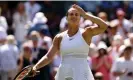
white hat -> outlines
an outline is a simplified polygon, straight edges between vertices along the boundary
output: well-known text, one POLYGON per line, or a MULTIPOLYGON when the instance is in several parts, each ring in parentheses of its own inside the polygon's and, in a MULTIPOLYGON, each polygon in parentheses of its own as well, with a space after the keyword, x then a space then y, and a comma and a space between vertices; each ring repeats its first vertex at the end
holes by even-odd
POLYGON ((37 12, 35 15, 34 19, 33 20, 33 24, 40 23, 46 23, 48 20, 44 14, 45 13, 40 12, 37 12))
POLYGON ((113 40, 118 41, 118 40, 122 40, 124 38, 120 35, 115 35, 113 38, 113 40))
POLYGON ((119 53, 119 55, 121 55, 126 47, 125 45, 121 45, 118 51, 119 53))
POLYGON ((98 44, 97 48, 98 50, 101 49, 107 49, 107 47, 105 43, 106 42, 100 41, 98 44))

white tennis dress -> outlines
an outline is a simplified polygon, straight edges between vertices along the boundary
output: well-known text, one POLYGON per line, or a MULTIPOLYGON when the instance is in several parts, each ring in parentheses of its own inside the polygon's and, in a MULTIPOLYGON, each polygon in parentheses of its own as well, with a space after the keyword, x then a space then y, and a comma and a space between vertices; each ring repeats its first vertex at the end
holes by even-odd
POLYGON ((55 78, 55 80, 94 80, 92 73, 89 66, 87 62, 87 58, 89 49, 89 45, 87 44, 82 36, 82 31, 84 30, 79 28, 78 32, 73 36, 71 37, 68 36, 67 31, 64 32, 63 35, 64 33, 60 46, 60 52, 62 56, 62 60, 56 75, 55 78))

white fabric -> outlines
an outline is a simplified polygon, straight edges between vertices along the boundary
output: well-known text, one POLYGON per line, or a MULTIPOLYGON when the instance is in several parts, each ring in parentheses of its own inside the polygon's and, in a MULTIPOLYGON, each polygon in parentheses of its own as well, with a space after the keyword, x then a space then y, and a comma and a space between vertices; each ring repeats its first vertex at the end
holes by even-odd
POLYGON ((39 10, 41 9, 41 6, 39 4, 35 3, 32 5, 31 6, 30 2, 26 2, 25 5, 26 9, 26 13, 31 21, 32 21, 36 13, 40 11, 39 10))
POLYGON ((62 58, 61 65, 59 67, 59 71, 58 69, 57 73, 55 77, 55 80, 94 80, 94 79, 88 64, 87 59, 89 48, 88 44, 85 41, 82 36, 82 31, 80 28, 77 33, 74 36, 70 37, 68 35, 66 30, 64 33, 62 34, 64 34, 62 39, 60 47, 60 51, 62 58))
POLYGON ((6 39, 7 35, 7 34, 4 28, 2 27, 0 27, 0 40, 5 39, 6 39))
POLYGON ((8 29, 8 25, 5 17, 4 16, 0 16, 0 27, 3 27, 6 31, 8 29))
POLYGON ((132 69, 133 65, 133 58, 132 56, 131 60, 125 60, 125 58, 123 57, 119 58, 115 61, 115 62, 112 67, 111 72, 118 71, 122 71, 127 69, 128 71, 124 74, 120 76, 119 75, 119 80, 133 80, 133 78, 132 77, 128 77, 127 74, 129 72, 133 72, 133 67, 132 69))
POLYGON ((17 47, 17 46, 9 44, 4 44, 6 45, 1 46, 0 51, 0 70, 6 71, 13 70, 17 68, 17 61, 19 57, 19 51, 17 47))
POLYGON ((16 40, 21 42, 24 41, 27 33, 27 30, 25 25, 27 24, 28 20, 28 18, 26 14, 21 15, 20 13, 16 12, 15 14, 14 12, 13 19, 13 26, 15 29, 15 36, 16 40))

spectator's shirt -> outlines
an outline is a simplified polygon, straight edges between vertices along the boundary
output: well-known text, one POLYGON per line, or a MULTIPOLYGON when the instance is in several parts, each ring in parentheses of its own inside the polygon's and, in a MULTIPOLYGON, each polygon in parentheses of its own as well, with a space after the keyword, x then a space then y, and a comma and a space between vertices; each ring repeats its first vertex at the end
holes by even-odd
POLYGON ((36 3, 32 5, 31 6, 30 2, 26 2, 25 5, 26 9, 25 7, 26 11, 27 16, 28 14, 28 18, 32 21, 36 13, 40 11, 41 7, 40 5, 36 3))
POLYGON ((128 72, 133 72, 133 56, 130 60, 126 60, 124 59, 126 58, 122 57, 117 59, 116 60, 113 65, 111 71, 112 72, 118 71, 122 71, 127 69, 128 71, 124 74, 120 76, 119 75, 119 80, 133 80, 133 78, 128 76, 127 75, 128 72))
POLYGON ((17 61, 19 58, 19 51, 17 47, 17 46, 9 44, 6 44, 0 47, 0 70, 2 70, 7 71, 12 70, 17 68, 17 61))
POLYGON ((2 27, 6 30, 5 31, 8 29, 8 25, 5 17, 4 16, 0 16, 0 27, 2 27))

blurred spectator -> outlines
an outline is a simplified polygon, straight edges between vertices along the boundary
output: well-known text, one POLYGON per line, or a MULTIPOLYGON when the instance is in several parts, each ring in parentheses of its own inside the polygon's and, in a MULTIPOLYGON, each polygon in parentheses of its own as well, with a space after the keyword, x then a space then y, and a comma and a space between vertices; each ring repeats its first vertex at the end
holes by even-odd
POLYGON ((48 20, 44 14, 45 13, 39 12, 38 11, 35 15, 34 20, 33 18, 32 26, 29 28, 28 33, 28 37, 29 35, 32 31, 40 31, 41 29, 45 29, 45 32, 42 34, 50 35, 49 30, 49 28, 47 24, 46 24, 48 20))
POLYGON ((115 33, 120 35, 124 37, 122 38, 127 38, 127 33, 130 32, 131 26, 131 24, 129 20, 125 19, 125 12, 121 9, 119 9, 116 11, 117 19, 113 20, 115 22, 113 23, 118 23, 117 28, 117 33, 115 33))
POLYGON ((26 14, 27 14, 29 19, 32 21, 36 13, 40 11, 41 7, 41 6, 34 1, 31 0, 25 3, 26 14))
POLYGON ((111 44, 112 44, 108 50, 109 52, 109 54, 112 58, 114 62, 119 56, 120 56, 119 51, 120 46, 123 45, 123 41, 124 43, 123 39, 124 40, 122 36, 120 35, 115 35, 113 38, 113 40, 111 44))
POLYGON ((109 24, 108 17, 108 15, 104 12, 99 12, 98 15, 98 17, 105 21, 108 25, 109 24))
POLYGON ((133 77, 133 67, 132 69, 133 63, 133 57, 131 56, 132 54, 132 47, 130 46, 126 46, 123 53, 123 56, 117 59, 113 65, 112 70, 111 70, 113 75, 118 77, 119 79, 120 80, 132 80, 133 79, 132 75, 133 77))
POLYGON ((7 43, 5 45, 1 46, 0 51, 0 77, 1 79, 0 80, 13 80, 16 75, 18 70, 17 69, 17 62, 19 58, 19 51, 16 45, 16 43, 15 39, 13 35, 9 35, 8 37, 7 35, 6 41, 7 39, 7 43))
POLYGON ((0 46, 4 44, 5 44, 6 39, 7 35, 7 34, 4 28, 2 27, 0 27, 0 46))
POLYGON ((52 38, 47 35, 47 30, 46 30, 42 28, 42 30, 41 28, 39 32, 41 39, 41 41, 40 45, 41 45, 45 44, 41 42, 44 42, 45 42, 45 43, 47 46, 47 50, 50 49, 50 48, 52 44, 52 38))
POLYGON ((28 16, 26 15, 24 3, 20 2, 17 6, 17 10, 13 15, 13 26, 15 35, 15 39, 16 38, 19 48, 23 41, 24 43, 26 36, 27 32, 26 25, 28 21, 28 16))
POLYGON ((8 25, 5 17, 1 15, 2 10, 0 6, 0 27, 3 27, 5 30, 6 32, 8 28, 8 25))
POLYGON ((130 32, 133 33, 133 14, 132 14, 130 19, 131 27, 130 32))
MULTIPOLYGON (((50 80, 51 76, 50 71, 50 64, 47 65, 43 67, 39 70, 40 72, 40 74, 36 76, 36 79, 34 80, 50 80)), ((48 42, 44 41, 43 40, 41 47, 39 47, 39 51, 37 57, 37 61, 38 61, 46 54, 48 50, 47 45, 46 43, 48 42)))
POLYGON ((51 74, 53 77, 54 78, 60 65, 61 61, 61 55, 58 53, 54 58, 52 64, 51 74))
MULTIPOLYGON (((22 45, 22 49, 21 54, 19 57, 18 64, 18 71, 20 71, 25 67, 32 64, 32 60, 31 62, 32 56, 32 51, 31 44, 30 46, 28 42, 24 42, 22 45)), ((23 80, 31 80, 33 78, 26 78, 23 80)))
POLYGON ((94 75, 96 72, 100 72, 105 75, 103 75, 103 80, 110 80, 110 70, 112 65, 112 61, 111 56, 110 58, 107 51, 107 47, 104 42, 99 42, 98 47, 98 56, 97 56, 93 58, 92 59, 92 70, 96 71, 95 72, 94 75))
POLYGON ((29 45, 33 46, 32 47, 32 61, 34 65, 37 61, 37 56, 39 52, 39 47, 41 47, 41 44, 39 44, 40 42, 40 37, 38 32, 36 31, 32 31, 30 35, 30 38, 29 45))
POLYGON ((19 56, 18 67, 19 71, 23 68, 31 64, 32 53, 32 49, 28 42, 24 42, 22 45, 22 49, 20 57, 19 56))

